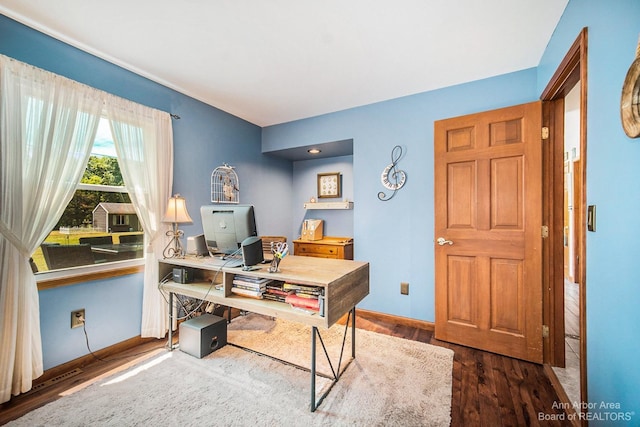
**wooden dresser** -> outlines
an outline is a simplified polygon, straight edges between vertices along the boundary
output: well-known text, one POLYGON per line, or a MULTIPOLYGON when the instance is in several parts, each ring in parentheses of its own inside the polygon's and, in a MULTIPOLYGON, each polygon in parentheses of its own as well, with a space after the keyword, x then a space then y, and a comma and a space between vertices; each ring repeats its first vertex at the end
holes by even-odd
POLYGON ((325 236, 323 239, 312 241, 298 239, 293 241, 294 245, 294 255, 327 258, 353 260, 353 239, 349 237, 335 237, 325 236))

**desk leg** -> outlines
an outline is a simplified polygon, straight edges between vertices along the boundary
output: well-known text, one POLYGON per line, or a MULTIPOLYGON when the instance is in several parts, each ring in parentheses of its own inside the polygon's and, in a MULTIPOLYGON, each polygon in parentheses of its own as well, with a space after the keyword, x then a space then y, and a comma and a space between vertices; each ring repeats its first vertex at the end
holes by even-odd
POLYGON ((352 358, 354 358, 355 360, 356 354, 356 310, 355 305, 352 310, 352 326, 351 324, 352 330, 352 358))
POLYGON ((317 327, 313 326, 312 328, 311 341, 311 412, 313 412, 317 409, 315 394, 316 378, 316 341, 317 327))
POLYGON ((173 335, 172 330, 173 320, 172 322, 173 316, 173 300, 174 294, 173 292, 169 292, 169 299, 168 303, 169 307, 168 310, 169 316, 168 337, 168 341, 169 351, 173 351, 173 341, 172 343, 173 335))
MULTIPOLYGON (((342 346, 342 350, 338 362, 337 370, 334 371, 325 346, 317 327, 313 326, 311 336, 311 364, 310 368, 311 378, 311 404, 310 406, 311 412, 316 412, 315 411, 324 398, 339 379, 341 375, 342 353, 344 350, 345 342, 349 321, 348 319, 345 327, 342 346), (333 383, 324 393, 318 403, 316 400, 316 340, 319 337, 328 361, 333 373, 333 378, 327 376, 326 378, 332 379, 333 383)), ((356 347, 355 341, 356 337, 355 330, 356 323, 355 319, 356 313, 355 305, 350 311, 352 335, 352 360, 354 360, 356 355, 355 349, 356 347)), ((345 369, 351 362, 350 360, 345 367, 345 369)))

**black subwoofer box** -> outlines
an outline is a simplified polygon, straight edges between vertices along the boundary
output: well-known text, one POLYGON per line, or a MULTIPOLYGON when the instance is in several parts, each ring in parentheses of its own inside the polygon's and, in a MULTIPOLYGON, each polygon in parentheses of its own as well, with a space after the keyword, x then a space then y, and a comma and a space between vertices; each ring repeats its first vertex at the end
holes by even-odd
POLYGON ((227 320, 221 317, 209 314, 204 314, 198 317, 190 319, 180 324, 179 331, 179 346, 180 350, 197 358, 201 358, 226 345, 227 341, 227 320))

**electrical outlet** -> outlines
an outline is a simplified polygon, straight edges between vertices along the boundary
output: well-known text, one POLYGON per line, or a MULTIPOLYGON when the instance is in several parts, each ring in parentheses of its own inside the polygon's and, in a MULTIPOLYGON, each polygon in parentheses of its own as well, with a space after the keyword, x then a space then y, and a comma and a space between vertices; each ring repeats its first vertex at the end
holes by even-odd
POLYGON ((409 283, 407 282, 401 282, 400 287, 400 291, 402 295, 408 295, 409 293, 409 283))
POLYGON ((80 309, 71 312, 71 328, 81 327, 83 325, 85 317, 85 309, 80 309))

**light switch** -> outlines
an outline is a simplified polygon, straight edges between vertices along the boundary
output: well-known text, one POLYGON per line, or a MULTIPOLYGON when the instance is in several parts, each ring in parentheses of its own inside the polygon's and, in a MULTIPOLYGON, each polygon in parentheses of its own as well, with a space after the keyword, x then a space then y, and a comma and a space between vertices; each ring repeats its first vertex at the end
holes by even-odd
POLYGON ((401 294, 404 295, 408 295, 409 293, 409 283, 407 282, 401 282, 401 294))
POLYGON ((589 205, 587 208, 587 227, 588 231, 596 232, 596 206, 594 205, 589 205))

